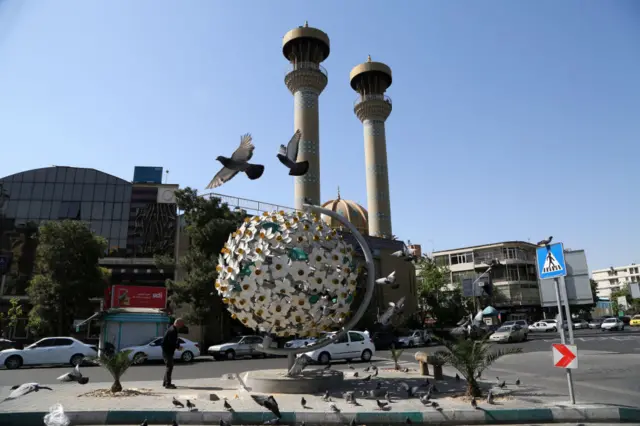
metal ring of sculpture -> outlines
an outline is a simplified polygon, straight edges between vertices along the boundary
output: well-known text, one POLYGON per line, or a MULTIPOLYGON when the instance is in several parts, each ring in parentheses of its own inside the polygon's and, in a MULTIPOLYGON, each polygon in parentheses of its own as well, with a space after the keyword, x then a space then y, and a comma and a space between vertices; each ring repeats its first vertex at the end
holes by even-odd
POLYGON ((238 230, 231 234, 219 259, 218 274, 215 287, 234 318, 251 328, 261 328, 267 332, 282 336, 300 334, 307 335, 317 329, 329 331, 334 323, 344 324, 335 334, 299 348, 273 348, 269 346, 272 339, 268 336, 258 350, 267 354, 288 356, 290 365, 295 355, 321 348, 337 340, 354 327, 364 314, 373 296, 375 284, 375 273, 372 253, 364 237, 347 219, 333 211, 313 205, 304 205, 305 212, 286 213, 281 211, 248 218, 238 230), (353 263, 353 247, 339 238, 338 233, 322 222, 321 215, 326 215, 338 221, 353 234, 364 254, 368 274, 364 299, 353 316, 348 315, 356 287, 356 269, 353 263), (298 245, 311 248, 311 253, 304 252, 298 245))

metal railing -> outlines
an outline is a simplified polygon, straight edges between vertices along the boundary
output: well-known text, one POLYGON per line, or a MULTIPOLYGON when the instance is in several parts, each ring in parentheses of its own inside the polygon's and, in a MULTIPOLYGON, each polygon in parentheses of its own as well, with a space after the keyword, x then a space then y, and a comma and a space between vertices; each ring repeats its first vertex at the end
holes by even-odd
POLYGON ((364 95, 359 95, 354 101, 354 107, 359 104, 363 102, 372 101, 382 101, 387 103, 392 106, 392 99, 388 96, 381 94, 366 94, 364 95))
POLYGON ((295 71, 318 71, 324 75, 328 78, 328 72, 324 67, 319 64, 313 62, 307 61, 302 61, 298 62, 290 62, 286 70, 285 75, 295 71))
POLYGON ((493 259, 501 262, 509 260, 514 260, 527 262, 531 262, 535 261, 535 257, 528 254, 524 252, 516 252, 516 256, 508 256, 498 252, 494 253, 480 256, 474 256, 474 265, 484 264, 489 265, 493 259))
POLYGON ((219 199, 224 203, 228 204, 230 207, 245 210, 248 212, 257 213, 276 211, 284 211, 288 213, 295 212, 296 209, 279 205, 231 196, 215 193, 207 193, 202 195, 203 197, 208 198, 214 197, 219 199))

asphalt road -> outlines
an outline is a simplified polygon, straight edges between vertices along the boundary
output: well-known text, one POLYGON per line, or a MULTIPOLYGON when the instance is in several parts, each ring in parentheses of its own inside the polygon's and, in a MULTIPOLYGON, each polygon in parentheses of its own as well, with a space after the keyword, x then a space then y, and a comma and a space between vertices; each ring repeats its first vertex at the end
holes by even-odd
MULTIPOLYGON (((584 400, 607 402, 636 406, 640 400, 640 354, 640 329, 608 333, 591 330, 577 330, 575 336, 579 352, 579 369, 573 372, 578 396, 584 400)), ((548 389, 558 396, 559 400, 567 400, 567 384, 565 371, 552 366, 550 345, 560 341, 556 333, 532 333, 528 342, 495 346, 517 346, 523 349, 524 355, 499 360, 485 376, 489 377, 498 376, 513 381, 517 378, 537 385, 542 389, 548 389)), ((207 356, 191 364, 175 364, 174 379, 217 377, 229 373, 287 367, 285 358, 245 359, 230 361, 214 361, 207 356)), ((0 387, 30 382, 46 384, 55 383, 58 376, 70 371, 69 367, 34 367, 15 370, 0 369, 0 387)), ((130 368, 125 375, 126 381, 162 380, 164 366, 160 363, 148 363, 130 368)), ((90 377, 92 382, 111 382, 109 373, 101 367, 89 366, 84 368, 84 374, 90 377)), ((436 345, 425 348, 407 349, 401 356, 401 362, 406 363, 414 362, 414 353, 419 350, 435 351, 442 348, 436 345)), ((382 366, 392 366, 391 355, 388 351, 378 351, 373 361, 382 366)), ((336 363, 334 369, 347 369, 346 363, 336 363)))

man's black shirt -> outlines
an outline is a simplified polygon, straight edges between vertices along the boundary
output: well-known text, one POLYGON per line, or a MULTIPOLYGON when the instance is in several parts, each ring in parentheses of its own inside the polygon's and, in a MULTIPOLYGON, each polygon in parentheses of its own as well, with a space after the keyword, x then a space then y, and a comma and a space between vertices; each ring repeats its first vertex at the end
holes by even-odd
POLYGON ((172 353, 179 348, 178 329, 172 324, 167 330, 164 335, 162 344, 162 348, 163 352, 168 353, 172 353))

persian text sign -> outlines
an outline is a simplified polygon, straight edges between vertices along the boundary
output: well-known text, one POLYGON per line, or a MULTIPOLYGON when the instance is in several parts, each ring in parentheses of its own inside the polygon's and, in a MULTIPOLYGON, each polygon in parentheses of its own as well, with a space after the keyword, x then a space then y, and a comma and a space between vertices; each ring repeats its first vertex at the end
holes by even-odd
POLYGON ((166 307, 167 295, 166 288, 162 287, 141 286, 119 285, 113 285, 111 295, 111 308, 150 308, 163 309, 166 307))

